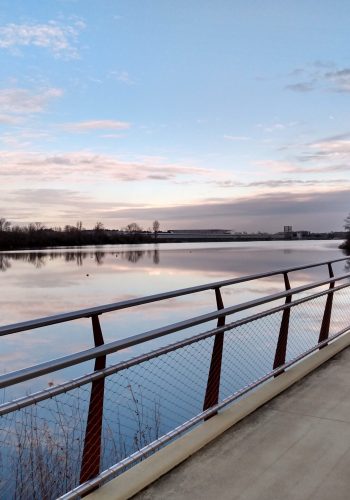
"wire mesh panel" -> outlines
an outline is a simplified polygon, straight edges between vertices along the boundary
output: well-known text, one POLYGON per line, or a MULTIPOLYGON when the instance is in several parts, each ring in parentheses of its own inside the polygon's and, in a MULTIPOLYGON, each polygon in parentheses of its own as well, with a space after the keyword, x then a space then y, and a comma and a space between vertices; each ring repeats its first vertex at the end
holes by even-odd
MULTIPOLYGON (((201 415, 208 407, 207 402, 212 400, 212 405, 240 396, 246 388, 277 374, 276 369, 319 346, 320 333, 326 322, 327 310, 330 316, 329 338, 349 328, 350 285, 340 289, 324 291, 299 300, 293 296, 293 302, 238 320, 230 316, 231 323, 223 326, 222 318, 218 328, 208 331, 202 326, 202 333, 185 337, 170 346, 158 348, 147 354, 132 358, 125 351, 126 361, 98 370, 80 382, 69 383, 40 398, 28 396, 9 409, 6 404, 0 405, 0 498, 39 499, 53 499, 71 490, 155 442, 162 446, 161 437, 201 415), (328 297, 334 294, 330 308, 328 297), (209 391, 217 392, 213 398, 209 391), (216 351, 217 343, 222 346, 216 351)), ((135 462, 143 456, 137 455, 135 462)))
POLYGON ((350 309, 349 300, 349 288, 345 288, 334 293, 333 299, 333 303, 331 319, 330 328, 330 335, 334 335, 336 332, 345 328, 349 325, 349 313, 350 309))
POLYGON ((270 372, 272 369, 278 334, 279 325, 281 321, 282 313, 278 312, 247 324, 242 325, 225 332, 224 343, 222 371, 220 390, 220 399, 223 399, 247 386, 256 380, 270 372))
POLYGON ((0 418, 1 462, 1 498, 39 499, 54 498, 71 489, 78 483, 83 445, 84 431, 86 424, 86 410, 89 393, 89 386, 83 386, 68 393, 2 416, 0 418))
POLYGON ((324 313, 327 296, 325 295, 314 299, 311 299, 291 309, 289 328, 288 343, 286 361, 289 361, 305 351, 316 345, 318 341, 324 313))

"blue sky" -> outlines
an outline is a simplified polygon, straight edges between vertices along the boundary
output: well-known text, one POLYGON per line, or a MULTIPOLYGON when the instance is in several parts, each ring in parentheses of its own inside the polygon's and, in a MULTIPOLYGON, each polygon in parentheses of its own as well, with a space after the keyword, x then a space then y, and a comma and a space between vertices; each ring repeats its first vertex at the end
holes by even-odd
POLYGON ((119 228, 134 220, 147 229, 157 217, 163 228, 223 228, 252 231, 279 231, 285 223, 298 229, 339 230, 350 207, 350 110, 349 1, 261 1, 107 0, 0 1, 0 215, 19 225, 38 220, 49 226, 72 224, 81 219, 87 228, 101 220, 109 228, 119 228))

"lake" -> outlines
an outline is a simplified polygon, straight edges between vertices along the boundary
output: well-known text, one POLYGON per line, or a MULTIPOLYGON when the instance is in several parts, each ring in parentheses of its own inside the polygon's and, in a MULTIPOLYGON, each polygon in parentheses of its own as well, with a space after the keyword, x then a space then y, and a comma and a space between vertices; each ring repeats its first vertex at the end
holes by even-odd
MULTIPOLYGON (((57 248, 38 251, 0 252, 1 293, 0 300, 1 325, 7 324, 151 294, 282 268, 339 258, 344 255, 338 247, 341 242, 336 240, 321 241, 237 242, 125 245, 76 248, 57 248)), ((92 346, 91 328, 87 319, 3 337, 0 359, 4 371, 15 369, 92 346)), ((215 297, 212 291, 202 293, 124 311, 102 315, 101 320, 106 342, 123 337, 215 309, 215 297)), ((281 276, 224 288, 223 295, 225 306, 277 291, 283 290, 283 280, 281 276)), ((292 287, 327 276, 326 268, 293 273, 290 278, 292 287)), ((334 268, 341 270, 345 267, 343 263, 334 268)))
MULTIPOLYGON (((2 325, 171 290, 252 274, 340 258, 344 256, 339 248, 340 240, 233 243, 200 243, 64 248, 35 251, 0 253, 1 287, 0 308, 2 325)), ((210 338, 147 361, 107 377, 104 400, 101 468, 107 468, 202 411, 214 338, 210 338)), ((90 392, 90 383, 1 417, 0 440, 2 444, 1 463, 6 464, 0 471, 1 497, 11 498, 16 494, 22 498, 54 498, 78 484, 90 392), (33 469, 42 471, 43 463, 47 465, 47 474, 57 489, 41 492, 41 484, 32 473, 33 469)), ((225 334, 220 390, 221 399, 233 394, 265 374, 271 372, 282 315, 278 312, 248 324, 228 330, 225 334)), ((93 343, 91 320, 83 319, 2 337, 1 362, 4 373, 91 347, 93 343)), ((101 325, 106 342, 126 337, 217 309, 213 289, 200 293, 101 315, 101 325)), ((291 314, 287 351, 287 361, 317 343, 326 298, 324 296, 295 307, 291 314)), ((255 298, 285 290, 282 275, 222 288, 222 297, 226 307, 255 298)), ((93 370, 93 362, 88 362, 6 389, 2 396, 4 401, 57 384, 93 370)), ((109 355, 107 365, 215 326, 215 321, 109 355)), ((332 315, 333 334, 348 324, 347 312, 350 300, 347 294, 337 293, 332 315)), ((294 272, 289 275, 292 288, 328 277, 327 266, 294 272)), ((335 274, 345 273, 345 262, 334 264, 335 274)), ((253 312, 230 315, 230 322, 253 312)))

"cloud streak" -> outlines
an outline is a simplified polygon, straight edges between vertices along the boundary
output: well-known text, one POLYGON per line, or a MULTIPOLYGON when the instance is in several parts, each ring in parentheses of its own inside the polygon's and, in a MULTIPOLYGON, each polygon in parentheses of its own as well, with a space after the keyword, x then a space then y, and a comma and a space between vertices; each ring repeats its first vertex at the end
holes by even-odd
POLYGON ((112 71, 110 72, 110 76, 120 82, 127 85, 134 85, 135 82, 132 80, 130 76, 128 71, 124 70, 120 71, 112 71))
POLYGON ((32 46, 39 48, 44 48, 49 50, 56 58, 74 59, 78 58, 78 51, 76 46, 78 35, 85 25, 82 21, 77 21, 71 25, 64 25, 55 21, 50 21, 45 24, 20 24, 10 23, 0 27, 0 48, 10 50, 14 52, 20 48, 32 46))
POLYGON ((5 125, 16 125, 20 123, 21 122, 21 118, 14 116, 9 115, 11 114, 1 113, 0 116, 0 124, 5 125))
POLYGON ((91 120, 87 121, 84 121, 72 123, 64 124, 63 128, 69 131, 79 133, 85 133, 90 131, 101 130, 125 130, 130 128, 131 124, 127 122, 122 121, 110 120, 91 120))
POLYGON ((43 89, 40 91, 35 92, 22 88, 9 88, 0 90, 0 116, 7 117, 9 124, 13 123, 18 119, 10 115, 25 115, 43 112, 50 101, 63 95, 63 91, 58 88, 51 88, 43 89))
POLYGON ((218 186, 224 188, 229 188, 242 187, 249 188, 254 187, 277 188, 289 187, 304 186, 313 186, 317 185, 322 186, 327 186, 331 185, 338 186, 343 186, 350 183, 350 179, 317 179, 319 180, 312 179, 304 180, 298 179, 269 179, 271 180, 249 182, 245 183, 241 182, 226 180, 228 181, 211 181, 218 186))
POLYGON ((231 141, 237 142, 250 140, 250 137, 246 136, 240 136, 228 135, 224 135, 224 139, 231 141))
POLYGON ((192 204, 163 207, 124 208, 113 210, 104 210, 101 214, 104 220, 119 221, 123 223, 128 220, 135 220, 146 224, 151 220, 158 219, 162 221, 162 226, 172 228, 176 227, 185 228, 221 227, 234 228, 238 230, 259 230, 271 232, 281 230, 284 222, 289 223, 299 229, 307 229, 315 231, 322 231, 341 230, 344 216, 348 210, 350 195, 350 189, 341 189, 336 191, 315 193, 311 191, 298 194, 282 192, 268 193, 237 199, 226 200, 208 199, 192 204), (315 220, 315 213, 319 215, 315 220))
MULTIPOLYGON (((115 201, 96 201, 88 195, 77 190, 61 188, 24 188, 14 190, 5 195, 4 199, 10 200, 12 197, 22 203, 28 204, 26 203, 34 204, 39 206, 44 205, 50 206, 54 205, 67 207, 67 205, 83 208, 91 207, 108 208, 115 207, 115 201)), ((118 206, 121 208, 134 208, 147 206, 147 204, 142 204, 126 202, 118 202, 118 206)))
MULTIPOLYGON (((276 172, 292 174, 292 173, 299 174, 324 174, 336 172, 349 172, 350 168, 349 164, 345 163, 339 164, 318 165, 312 166, 299 165, 298 163, 276 160, 262 160, 253 163, 261 168, 276 172)), ((299 158, 300 161, 305 162, 323 159, 330 159, 330 154, 322 151, 318 151, 314 153, 304 153, 299 158)))
POLYGON ((252 163, 259 168, 275 172, 293 174, 330 174, 336 172, 341 172, 350 173, 350 135, 347 131, 346 133, 339 134, 309 143, 284 147, 279 149, 279 151, 296 149, 294 158, 286 160, 269 159, 256 161, 252 163))
POLYGON ((49 182, 62 179, 66 180, 68 175, 73 180, 79 181, 95 180, 98 173, 99 178, 118 180, 124 182, 131 182, 149 180, 160 180, 174 181, 185 176, 194 179, 203 178, 214 175, 214 171, 207 169, 179 163, 170 162, 165 159, 156 157, 149 157, 133 161, 122 160, 113 156, 83 152, 73 152, 54 155, 47 155, 40 153, 28 152, 0 151, 0 161, 3 167, 0 171, 0 178, 16 177, 20 175, 27 179, 36 180, 44 179, 49 182))
POLYGON ((286 89, 296 92, 305 93, 317 90, 323 90, 340 93, 344 92, 346 93, 350 92, 350 68, 335 69, 329 70, 333 65, 316 63, 302 70, 298 70, 292 73, 292 77, 302 76, 304 79, 293 83, 286 85, 286 89))
MULTIPOLYGON (((307 191, 299 194, 282 192, 269 193, 226 200, 213 198, 203 199, 195 203, 170 206, 153 206, 149 204, 123 203, 93 200, 86 195, 70 189, 29 189, 15 190, 4 201, 8 202, 12 197, 17 200, 17 205, 10 218, 20 220, 42 220, 42 206, 46 207, 45 213, 48 218, 42 222, 51 224, 60 221, 67 223, 82 219, 86 225, 92 224, 97 220, 102 220, 108 228, 118 228, 133 220, 147 226, 153 219, 161 219, 163 228, 220 227, 234 228, 238 230, 259 230, 272 232, 282 230, 283 222, 290 223, 296 228, 317 231, 341 230, 344 216, 347 212, 350 195, 350 188, 324 192, 307 191), (314 213, 318 213, 318 220, 315 219, 314 213), (31 205, 31 211, 24 207, 31 205)), ((0 206, 3 214, 7 215, 5 208, 0 206)))

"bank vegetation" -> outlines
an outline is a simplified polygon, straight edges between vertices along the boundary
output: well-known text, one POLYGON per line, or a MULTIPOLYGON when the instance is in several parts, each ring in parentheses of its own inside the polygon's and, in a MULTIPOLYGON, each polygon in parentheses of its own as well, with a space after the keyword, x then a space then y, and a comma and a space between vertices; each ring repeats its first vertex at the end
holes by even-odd
POLYGON ((78 221, 75 225, 66 225, 62 228, 58 227, 49 228, 40 222, 36 222, 22 226, 13 224, 5 218, 0 218, 0 250, 36 249, 49 247, 64 246, 104 245, 113 244, 142 243, 154 242, 157 238, 159 227, 159 221, 153 221, 153 230, 144 231, 138 224, 134 222, 119 230, 110 230, 105 228, 102 222, 96 222, 95 226, 91 229, 85 229, 82 222, 78 221))

